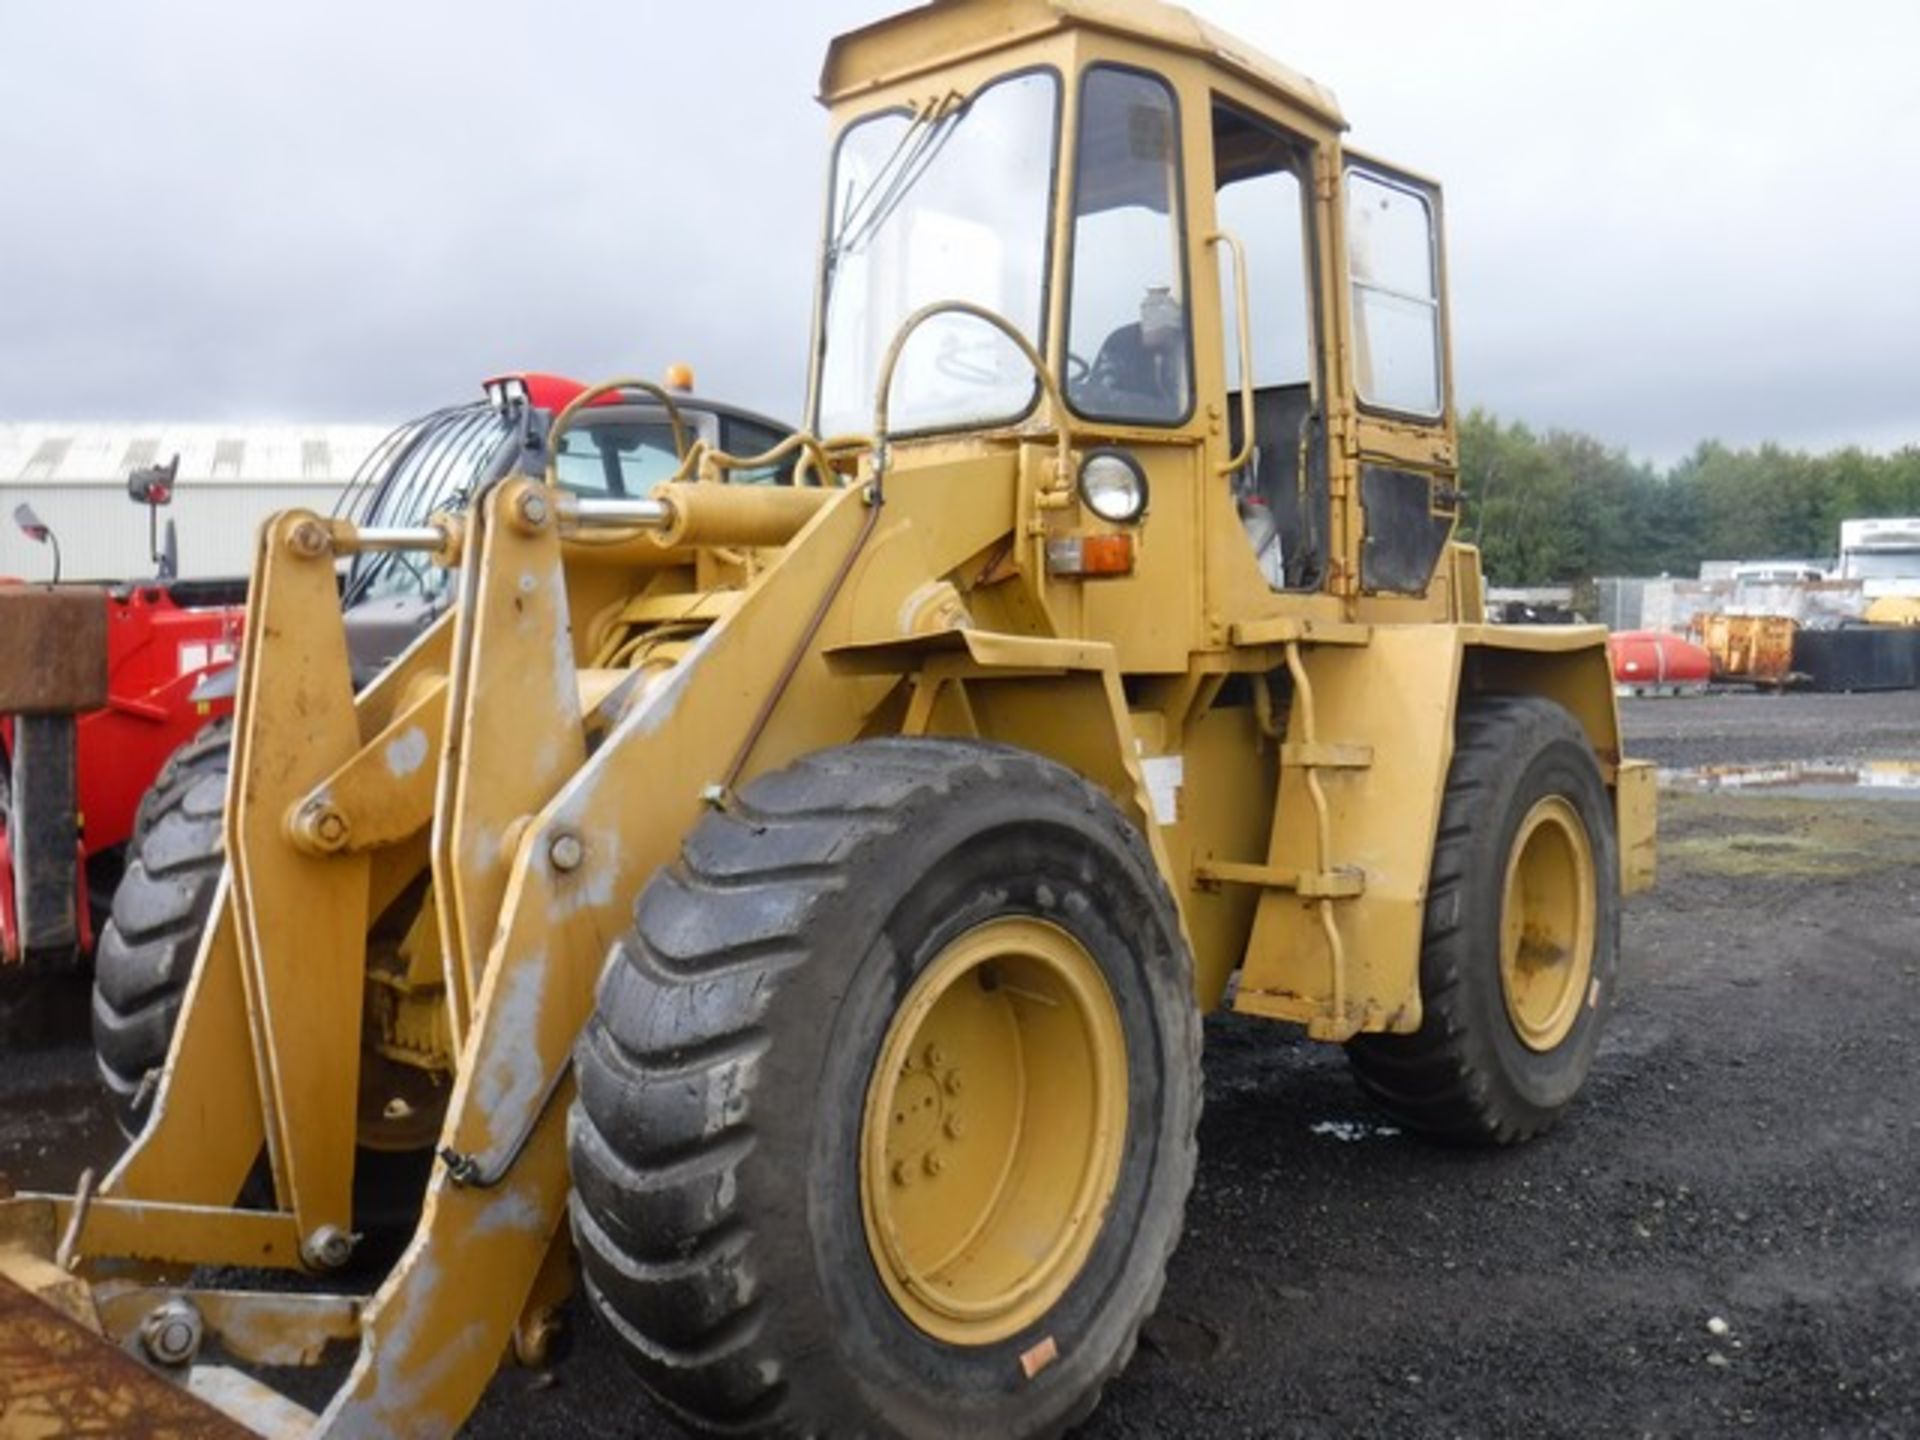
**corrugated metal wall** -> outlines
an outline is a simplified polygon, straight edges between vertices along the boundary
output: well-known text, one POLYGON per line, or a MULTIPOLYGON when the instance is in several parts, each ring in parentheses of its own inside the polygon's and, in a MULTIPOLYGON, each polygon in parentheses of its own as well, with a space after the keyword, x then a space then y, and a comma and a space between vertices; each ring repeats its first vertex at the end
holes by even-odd
MULTIPOLYGON (((13 507, 24 498, 58 537, 65 579, 128 579, 152 575, 156 569, 149 555, 146 509, 129 501, 123 486, 60 484, 21 485, 0 483, 0 573, 37 580, 51 577, 51 549, 27 540, 12 523, 13 507)), ((172 506, 161 512, 161 526, 170 518, 176 525, 181 576, 245 575, 251 568, 253 537, 261 521, 279 508, 304 507, 328 514, 338 487, 284 483, 181 487, 172 506)))
POLYGON ((85 424, 0 423, 0 574, 39 580, 51 577, 51 550, 24 537, 12 520, 15 506, 25 500, 60 539, 64 579, 125 579, 152 575, 146 508, 127 498, 127 471, 180 454, 181 464, 172 505, 159 514, 177 525, 181 576, 245 575, 250 569, 255 532, 266 515, 295 505, 328 514, 356 468, 384 434, 387 427, 359 425, 257 426, 148 423, 85 424))

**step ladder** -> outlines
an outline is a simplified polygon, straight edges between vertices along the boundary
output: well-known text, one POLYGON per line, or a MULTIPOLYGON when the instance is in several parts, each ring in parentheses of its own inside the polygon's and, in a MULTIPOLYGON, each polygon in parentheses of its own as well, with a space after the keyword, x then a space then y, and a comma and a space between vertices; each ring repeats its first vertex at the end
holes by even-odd
POLYGON ((1310 865, 1282 863, 1293 844, 1295 816, 1278 804, 1266 863, 1252 864, 1204 858, 1195 867, 1195 882, 1203 886, 1242 885, 1294 896, 1311 906, 1325 945, 1327 972, 1323 1003, 1312 1004, 1302 995, 1266 998, 1244 991, 1236 999, 1236 1008, 1304 1021, 1312 1038, 1337 1042, 1348 1040, 1362 1028, 1362 1013, 1349 1003, 1347 948, 1337 910, 1365 894, 1367 877, 1358 865, 1340 863, 1335 857, 1332 813, 1324 780, 1326 772, 1365 771, 1373 765, 1372 745, 1322 739, 1313 686, 1297 640, 1287 640, 1283 653, 1294 690, 1288 727, 1294 738, 1283 741, 1279 751, 1279 790, 1286 795, 1288 776, 1298 776, 1312 812, 1310 865))

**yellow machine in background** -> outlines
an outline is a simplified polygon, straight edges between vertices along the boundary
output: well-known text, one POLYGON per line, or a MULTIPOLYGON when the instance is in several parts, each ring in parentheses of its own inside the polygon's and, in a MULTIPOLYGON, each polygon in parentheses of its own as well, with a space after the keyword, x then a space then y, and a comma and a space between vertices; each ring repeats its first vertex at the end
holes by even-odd
POLYGON ((1911 626, 1920 625, 1920 595, 1884 595, 1874 600, 1866 609, 1862 618, 1870 624, 1911 626))
POLYGON ((220 893, 143 1135, 98 1186, 0 1203, 7 1269, 256 1424, 335 1435, 450 1434, 506 1355, 537 1361, 572 1278, 675 1414, 727 1433, 1052 1435, 1091 1410, 1157 1300, 1194 1171, 1202 1013, 1227 1005, 1347 1046, 1360 1082, 1408 1124, 1450 1140, 1514 1142, 1550 1125, 1579 1091, 1613 995, 1621 894, 1652 879, 1652 771, 1624 759, 1601 630, 1485 626, 1477 554, 1453 539, 1459 509, 1438 187, 1346 148, 1332 95, 1171 7, 1076 0, 949 0, 840 38, 824 67, 834 153, 811 377, 813 426, 794 487, 716 483, 768 460, 687 446, 680 474, 645 499, 589 499, 518 472, 428 528, 381 532, 288 512, 262 532, 246 633, 220 893), (370 547, 410 550, 457 569, 454 611, 356 697, 335 598, 335 561, 370 547), (317 1416, 296 1413, 233 1366, 313 1362, 333 1340, 359 1347, 347 1379, 317 1416), (192 1266, 279 1268, 335 1279, 300 1292, 184 1288, 192 1266), (371 1295, 341 1283, 397 1208, 405 1249, 371 1295), (377 1157, 432 1147, 424 1188, 371 1196, 377 1157))

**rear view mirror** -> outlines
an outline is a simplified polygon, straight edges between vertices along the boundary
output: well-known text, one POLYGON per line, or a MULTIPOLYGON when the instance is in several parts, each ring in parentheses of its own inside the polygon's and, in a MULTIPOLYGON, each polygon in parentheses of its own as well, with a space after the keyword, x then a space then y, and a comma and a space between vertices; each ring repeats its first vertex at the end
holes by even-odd
POLYGON ((176 578, 178 565, 177 542, 173 522, 169 519, 164 546, 159 540, 157 522, 158 507, 170 505, 181 457, 176 453, 167 463, 135 469, 129 473, 127 485, 130 498, 147 506, 149 513, 149 551, 157 567, 158 578, 163 581, 176 578))
POLYGON ((28 503, 24 501, 15 506, 13 517, 17 526, 28 538, 40 543, 49 543, 52 533, 28 503))
POLYGON ((152 506, 162 506, 170 504, 179 466, 180 457, 176 453, 168 463, 133 470, 128 476, 128 494, 134 501, 152 506))
POLYGON ((44 523, 29 504, 23 501, 16 505, 12 515, 16 525, 26 537, 38 543, 49 544, 53 550, 53 572, 52 583, 57 584, 60 578, 61 558, 57 538, 49 526, 44 523))

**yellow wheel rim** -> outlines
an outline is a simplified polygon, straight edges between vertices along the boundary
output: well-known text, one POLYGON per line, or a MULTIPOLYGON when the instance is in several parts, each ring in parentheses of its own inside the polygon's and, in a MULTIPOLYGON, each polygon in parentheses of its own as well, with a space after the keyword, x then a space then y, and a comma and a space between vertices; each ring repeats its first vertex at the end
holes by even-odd
POLYGON ((1592 983, 1596 905, 1592 848, 1585 825, 1575 807, 1562 796, 1548 796, 1535 804, 1520 825, 1507 861, 1501 918, 1501 982, 1507 1013, 1517 1035, 1532 1051, 1548 1052, 1561 1043, 1573 1029, 1592 983))
POLYGON ((921 1331, 950 1344, 981 1345, 1004 1339, 1042 1316, 1074 1281, 1092 1247, 1118 1181, 1126 1127, 1127 1060, 1118 1009, 1096 961, 1067 931, 1041 920, 1013 916, 987 922, 951 941, 915 981, 889 1027, 868 1087, 861 1134, 861 1202, 868 1244, 879 1275, 896 1304, 921 1331))

